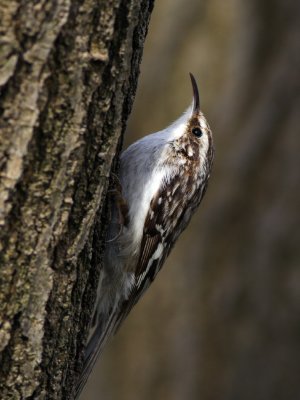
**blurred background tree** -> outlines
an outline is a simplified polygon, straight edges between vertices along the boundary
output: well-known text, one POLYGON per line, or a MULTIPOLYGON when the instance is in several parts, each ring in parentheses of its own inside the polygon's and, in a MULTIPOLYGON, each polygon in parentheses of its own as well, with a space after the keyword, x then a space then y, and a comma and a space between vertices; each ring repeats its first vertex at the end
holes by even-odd
POLYGON ((300 3, 292 0, 259 1, 223 0, 167 0, 156 2, 144 53, 138 92, 126 139, 128 144, 150 132, 164 128, 186 108, 192 99, 188 71, 196 75, 201 91, 201 103, 213 130, 216 149, 215 165, 208 192, 199 211, 179 241, 158 278, 103 354, 82 397, 87 400, 181 400, 186 399, 221 400, 293 400, 300 399, 300 319, 299 216, 300 141, 299 136, 299 74, 300 42, 299 27, 300 3))

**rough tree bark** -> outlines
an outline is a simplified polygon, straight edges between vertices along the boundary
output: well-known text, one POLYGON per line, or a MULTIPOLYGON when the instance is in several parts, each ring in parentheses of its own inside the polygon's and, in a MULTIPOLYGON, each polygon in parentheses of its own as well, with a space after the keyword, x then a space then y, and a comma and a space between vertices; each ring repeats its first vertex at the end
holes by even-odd
POLYGON ((112 164, 132 103, 136 87, 142 49, 154 0, 112 0, 104 2, 93 0, 66 0, 33 2, 2 0, 0 4, 1 25, 0 80, 1 89, 0 108, 1 115, 0 158, 1 165, 0 186, 1 261, 0 280, 0 390, 2 399, 67 399, 72 397, 71 393, 90 316, 100 267, 106 221, 105 198, 112 164))

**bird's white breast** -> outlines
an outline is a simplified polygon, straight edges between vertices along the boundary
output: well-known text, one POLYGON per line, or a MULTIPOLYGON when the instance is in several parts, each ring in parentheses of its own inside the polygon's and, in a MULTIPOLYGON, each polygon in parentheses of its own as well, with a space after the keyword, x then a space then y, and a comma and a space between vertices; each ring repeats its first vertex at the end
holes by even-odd
POLYGON ((162 161, 165 157, 165 152, 169 146, 165 139, 160 140, 160 134, 154 134, 144 138, 130 146, 121 156, 120 177, 124 197, 128 204, 129 208, 129 218, 130 222, 127 234, 129 243, 132 248, 129 250, 138 251, 143 232, 145 220, 150 207, 150 202, 164 184, 169 181, 173 173, 172 170, 164 165, 162 161), (156 136, 155 141, 151 136, 156 136))

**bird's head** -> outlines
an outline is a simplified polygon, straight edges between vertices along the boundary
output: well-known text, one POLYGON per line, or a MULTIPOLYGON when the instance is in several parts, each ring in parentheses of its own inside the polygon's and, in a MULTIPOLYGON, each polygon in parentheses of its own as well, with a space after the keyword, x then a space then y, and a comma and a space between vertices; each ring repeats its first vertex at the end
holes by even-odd
POLYGON ((168 128, 168 141, 177 152, 181 153, 184 158, 191 160, 205 160, 213 157, 213 153, 212 134, 209 126, 200 108, 200 97, 196 81, 193 75, 190 72, 193 94, 193 102, 186 112, 168 128))

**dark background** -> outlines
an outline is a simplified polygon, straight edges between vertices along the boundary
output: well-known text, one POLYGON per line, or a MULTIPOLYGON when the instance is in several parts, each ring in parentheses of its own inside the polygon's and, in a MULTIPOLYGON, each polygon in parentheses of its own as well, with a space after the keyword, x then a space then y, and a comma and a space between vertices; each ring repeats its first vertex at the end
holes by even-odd
POLYGON ((299 2, 288 0, 251 0, 213 0, 209 1, 163 0, 156 2, 145 47, 137 96, 125 140, 126 145, 147 134, 166 127, 188 107, 192 95, 188 72, 193 72, 197 79, 201 94, 201 104, 213 131, 216 150, 214 169, 207 194, 199 210, 175 247, 158 278, 106 349, 96 367, 82 398, 88 400, 236 400, 300 400, 300 333, 299 180, 300 176, 299 103, 300 40, 299 29, 299 2))

